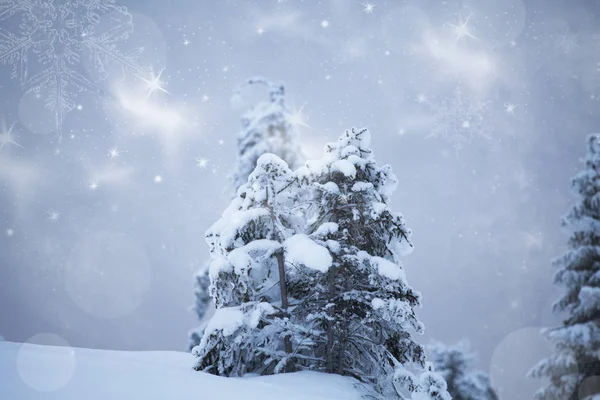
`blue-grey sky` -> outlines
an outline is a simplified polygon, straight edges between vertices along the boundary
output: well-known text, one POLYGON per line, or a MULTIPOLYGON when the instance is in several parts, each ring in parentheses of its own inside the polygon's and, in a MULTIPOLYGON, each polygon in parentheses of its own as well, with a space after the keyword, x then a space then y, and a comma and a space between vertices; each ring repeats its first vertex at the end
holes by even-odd
POLYGON ((30 11, 64 33, 50 49, 46 37, 22 21, 28 11, 0 12, 0 33, 13 33, 0 40, 0 255, 0 334, 8 340, 23 341, 39 333, 57 333, 73 346, 113 349, 186 349, 188 332, 196 323, 193 313, 193 275, 208 257, 203 234, 228 203, 227 176, 235 162, 235 140, 243 107, 267 93, 245 93, 245 101, 232 104, 233 91, 247 78, 258 74, 284 83, 293 114, 307 124, 297 124, 308 157, 319 157, 324 145, 352 126, 370 128, 377 161, 391 164, 400 181, 392 206, 404 215, 413 233, 415 251, 403 261, 410 284, 423 293, 423 308, 418 312, 426 327, 423 344, 432 338, 451 343, 467 336, 504 398, 527 399, 540 383, 522 377, 547 348, 538 328, 558 322, 549 312, 555 296, 550 261, 565 249, 566 238, 560 230, 560 219, 573 200, 569 193, 569 179, 581 166, 585 135, 597 131, 600 120, 600 3, 596 1, 520 0, 371 0, 156 1, 106 0, 99 10, 59 8, 63 0, 40 2, 56 6, 56 15, 41 7, 30 11), (30 38, 35 45, 7 55, 19 38, 30 38), (132 34, 106 37, 112 28, 134 28, 132 34), (81 35, 68 21, 96 28, 81 35), (41 49, 63 61, 74 52, 65 64, 49 62, 41 49), (94 42, 114 54, 107 56, 94 51, 94 42), (43 75, 42 88, 35 91, 32 79, 43 75), (64 101, 61 113, 47 99, 64 101))

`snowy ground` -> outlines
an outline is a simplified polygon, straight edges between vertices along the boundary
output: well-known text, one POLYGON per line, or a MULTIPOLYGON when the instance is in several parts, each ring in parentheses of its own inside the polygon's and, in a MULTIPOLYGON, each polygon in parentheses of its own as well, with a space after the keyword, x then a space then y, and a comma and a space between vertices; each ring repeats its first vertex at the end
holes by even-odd
POLYGON ((88 400, 184 399, 247 400, 309 400, 359 400, 360 396, 350 380, 343 377, 318 373, 304 372, 265 377, 239 378, 224 378, 196 372, 191 369, 194 360, 190 354, 175 352, 139 352, 107 351, 4 342, 0 342, 0 399, 12 400, 35 399, 88 400))

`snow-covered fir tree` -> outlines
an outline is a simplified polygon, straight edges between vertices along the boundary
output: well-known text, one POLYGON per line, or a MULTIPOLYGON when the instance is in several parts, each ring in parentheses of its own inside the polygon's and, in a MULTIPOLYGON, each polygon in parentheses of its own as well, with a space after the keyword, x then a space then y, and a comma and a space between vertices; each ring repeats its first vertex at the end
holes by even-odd
POLYGON ((553 310, 558 313, 565 313, 566 317, 560 326, 544 330, 544 334, 554 345, 554 353, 537 364, 528 374, 533 377, 544 377, 549 379, 550 383, 535 394, 538 399, 550 400, 579 399, 600 392, 598 380, 592 377, 600 375, 600 135, 591 135, 587 142, 588 152, 585 161, 585 169, 572 179, 572 190, 579 200, 563 219, 562 225, 570 234, 567 252, 553 262, 557 270, 554 276, 554 283, 564 288, 564 294, 553 304, 553 310))
POLYGON ((389 166, 378 166, 369 147, 369 131, 352 129, 344 133, 337 142, 328 144, 323 160, 309 162, 293 174, 282 160, 272 155, 262 156, 248 182, 238 192, 238 196, 207 235, 213 259, 210 270, 211 293, 217 303, 217 311, 207 326, 199 346, 194 351, 198 357, 197 369, 228 376, 250 373, 269 373, 304 369, 353 376, 379 398, 401 398, 412 393, 413 398, 444 400, 449 398, 444 380, 426 363, 424 348, 413 340, 410 330, 422 332, 423 328, 413 311, 420 303, 420 294, 409 287, 398 257, 412 248, 410 234, 401 215, 391 211, 388 204, 397 182, 389 166), (420 380, 413 372, 422 371, 420 380))
MULTIPOLYGON (((286 161, 291 168, 299 167, 301 155, 297 134, 292 123, 288 107, 285 101, 285 89, 283 84, 270 81, 262 77, 255 77, 247 80, 242 86, 251 85, 264 85, 268 88, 269 100, 257 104, 242 115, 241 122, 242 128, 237 137, 237 164, 235 170, 230 177, 231 181, 231 192, 235 195, 240 186, 246 183, 249 176, 256 166, 256 162, 261 155, 268 153, 274 154, 286 161)), ((202 324, 190 333, 189 350, 199 344, 206 322, 207 311, 214 307, 208 290, 210 283, 208 272, 208 262, 196 274, 194 283, 195 301, 194 310, 199 320, 202 324)))
POLYGON ((455 345, 447 346, 439 342, 435 342, 428 346, 432 356, 432 361, 436 370, 445 380, 447 384, 447 389, 453 400, 497 400, 498 396, 492 386, 489 377, 486 373, 474 369, 476 358, 475 354, 471 351, 469 343, 464 340, 455 345))
MULTIPOLYGON (((212 259, 209 271, 211 282, 210 291, 217 308, 215 314, 209 322, 200 343, 193 351, 198 357, 196 369, 226 376, 239 376, 248 373, 269 374, 288 370, 288 361, 292 351, 291 338, 288 332, 290 316, 287 304, 285 272, 283 257, 287 239, 294 237, 295 233, 302 230, 303 221, 294 211, 294 205, 298 203, 298 185, 295 176, 284 161, 272 154, 265 154, 258 159, 256 168, 249 178, 248 183, 240 188, 237 195, 218 221, 206 232, 212 259)), ((308 250, 327 255, 326 250, 311 242, 308 250)))
POLYGON ((287 163, 290 168, 295 169, 301 165, 301 152, 297 133, 292 123, 292 117, 285 100, 285 89, 282 84, 273 82, 261 77, 254 77, 246 81, 246 85, 266 85, 269 92, 269 101, 259 103, 244 114, 241 120, 242 128, 238 135, 237 142, 237 163, 236 168, 231 177, 234 195, 240 186, 246 183, 249 176, 255 168, 257 160, 261 155, 269 153, 276 155, 287 163))
POLYGON ((420 305, 420 294, 409 286, 399 256, 411 251, 410 233, 401 214, 392 212, 389 206, 390 198, 398 183, 389 165, 379 167, 370 148, 370 132, 366 129, 352 129, 345 132, 336 142, 327 144, 323 160, 307 162, 305 167, 298 170, 298 177, 303 187, 309 189, 311 206, 307 215, 309 219, 308 234, 328 249, 332 259, 331 266, 325 271, 301 271, 290 275, 290 293, 294 299, 305 299, 293 310, 297 319, 309 321, 314 361, 307 362, 311 369, 351 376, 371 385, 383 396, 395 396, 398 389, 413 392, 431 392, 432 397, 446 397, 445 383, 433 373, 427 371, 420 383, 409 370, 409 366, 425 369, 425 349, 413 339, 410 330, 420 333, 424 330, 413 309, 420 305))

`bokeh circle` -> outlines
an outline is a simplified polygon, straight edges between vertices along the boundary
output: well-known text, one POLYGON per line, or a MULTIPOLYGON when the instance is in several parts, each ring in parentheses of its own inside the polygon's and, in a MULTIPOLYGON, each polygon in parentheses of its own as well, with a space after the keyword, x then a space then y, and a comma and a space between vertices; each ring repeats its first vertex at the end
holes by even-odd
POLYGON ((43 392, 54 392, 66 386, 74 376, 76 368, 76 360, 75 353, 67 341, 57 335, 49 333, 42 333, 32 337, 26 342, 21 345, 17 355, 17 369, 20 377, 25 384, 36 391, 43 392))
POLYGON ((542 336, 540 327, 529 327, 516 330, 503 338, 496 347, 491 357, 490 376, 493 385, 498 389, 500 398, 519 400, 531 399, 536 391, 546 383, 542 380, 529 378, 527 374, 538 362, 551 354, 551 344, 542 336))
POLYGON ((124 233, 109 231, 98 231, 82 238, 73 248, 65 264, 64 277, 67 292, 71 298, 81 309, 89 314, 99 318, 118 318, 132 313, 141 303, 150 286, 151 278, 150 263, 143 247, 136 241, 124 233))

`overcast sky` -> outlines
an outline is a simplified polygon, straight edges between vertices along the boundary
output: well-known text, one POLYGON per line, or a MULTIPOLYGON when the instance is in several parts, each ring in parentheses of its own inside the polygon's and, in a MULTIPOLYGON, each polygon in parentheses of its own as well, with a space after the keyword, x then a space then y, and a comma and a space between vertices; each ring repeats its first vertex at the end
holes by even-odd
POLYGON ((505 399, 526 399, 542 383, 525 379, 523 375, 548 349, 538 329, 560 321, 549 312, 557 291, 552 286, 551 260, 566 248, 559 221, 573 200, 569 192, 569 178, 581 168, 586 136, 600 127, 600 3, 590 0, 447 0, 382 1, 326 0, 201 1, 197 0, 118 0, 121 9, 107 0, 108 10, 32 11, 52 22, 50 29, 65 32, 52 49, 41 32, 21 23, 25 11, 0 14, 0 29, 38 44, 11 55, 0 45, 0 172, 0 334, 10 341, 25 341, 39 333, 56 333, 73 346, 109 349, 186 349, 188 331, 197 324, 193 312, 193 274, 208 258, 203 232, 216 220, 228 202, 227 177, 235 161, 235 140, 241 111, 257 99, 266 99, 266 92, 243 93, 242 102, 230 102, 237 87, 248 77, 260 75, 285 83, 289 106, 306 123, 298 125, 307 157, 320 157, 324 144, 351 127, 369 127, 377 162, 391 164, 400 182, 393 204, 413 231, 414 252, 403 261, 410 284, 423 294, 423 308, 417 312, 427 328, 422 344, 433 338, 449 343, 467 337, 480 355, 480 367, 489 372, 505 399), (77 19, 96 30, 76 35, 67 20, 97 13, 99 19, 77 19), (45 52, 65 62, 48 74, 45 52), (132 28, 134 33, 107 37, 110 32, 132 28), (32 91, 38 76, 45 76, 41 89, 32 91), (109 54, 94 52, 93 43, 100 43, 109 54))

